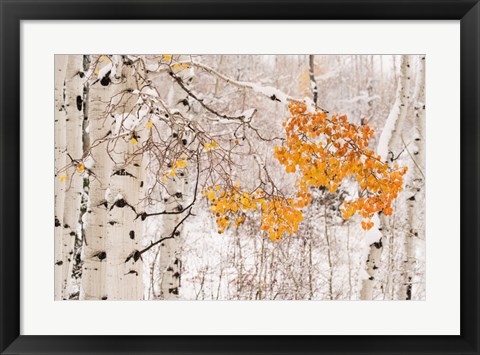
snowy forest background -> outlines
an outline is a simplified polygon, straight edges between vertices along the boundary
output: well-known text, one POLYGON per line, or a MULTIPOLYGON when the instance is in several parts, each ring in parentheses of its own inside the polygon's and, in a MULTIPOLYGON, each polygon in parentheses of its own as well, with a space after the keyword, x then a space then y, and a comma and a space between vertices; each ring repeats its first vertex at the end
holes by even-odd
POLYGON ((418 55, 55 55, 55 300, 425 300, 424 172, 425 164, 425 56, 418 55), (335 115, 346 115, 346 126, 374 131, 367 148, 379 155, 379 162, 392 170, 408 168, 401 181, 401 188, 391 203, 391 213, 376 212, 366 220, 357 214, 345 219, 344 202, 357 200, 364 191, 355 177, 346 177, 336 187, 312 186, 303 187, 307 202, 290 211, 289 202, 298 187, 296 182, 301 170, 288 171, 279 159, 278 149, 285 145, 293 105, 304 108, 307 114, 336 121, 335 115), (268 207, 268 201, 285 209, 290 222, 283 233, 280 220, 268 207))

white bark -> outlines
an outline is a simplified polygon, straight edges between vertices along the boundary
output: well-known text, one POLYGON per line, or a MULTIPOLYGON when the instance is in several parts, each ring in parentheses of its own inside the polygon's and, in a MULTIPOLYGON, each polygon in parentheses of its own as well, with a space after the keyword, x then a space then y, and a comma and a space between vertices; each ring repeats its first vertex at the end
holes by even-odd
MULTIPOLYGON (((409 100, 410 79, 410 61, 408 55, 403 55, 401 60, 400 75, 400 79, 398 83, 396 99, 393 107, 387 119, 378 143, 377 152, 386 163, 392 163, 398 156, 402 147, 402 139, 403 127, 406 119, 409 100)), ((380 266, 381 257, 383 249, 383 245, 388 238, 390 231, 390 218, 380 213, 380 228, 382 235, 380 239, 370 245, 367 260, 367 269, 368 277, 363 280, 360 296, 361 300, 372 300, 373 296, 376 271, 380 266)))
MULTIPOLYGON (((66 161, 70 163, 70 157, 75 160, 81 161, 83 153, 83 142, 82 138, 83 118, 83 80, 79 74, 83 71, 83 55, 73 55, 68 57, 65 82, 65 107, 66 117, 65 121, 66 133, 66 150, 65 155, 69 156, 66 161)), ((83 177, 74 167, 70 171, 70 175, 65 182, 65 200, 63 208, 62 259, 63 261, 61 273, 62 283, 62 299, 69 299, 73 291, 70 287, 70 273, 74 246, 78 233, 83 177)))
POLYGON ((313 55, 309 55, 309 71, 310 87, 311 87, 313 103, 317 106, 318 98, 318 88, 317 83, 315 77, 315 60, 314 62, 315 56, 313 55))
MULTIPOLYGON (((67 56, 63 55, 56 55, 55 58, 55 167, 57 171, 66 165, 66 129, 65 131, 66 120, 64 92, 66 74, 67 56)), ((55 300, 61 300, 63 297, 63 282, 64 268, 69 266, 64 264, 63 251, 63 216, 65 193, 65 188, 68 181, 60 181, 60 177, 65 174, 61 172, 55 173, 55 231, 54 235, 55 245, 55 285, 54 296, 55 300)))
MULTIPOLYGON (((106 261, 107 265, 106 282, 108 300, 143 300, 143 260, 132 257, 126 262, 127 258, 140 249, 143 233, 143 222, 141 218, 137 218, 136 210, 139 209, 139 202, 141 194, 144 169, 142 169, 142 153, 132 158, 132 154, 143 143, 147 135, 144 121, 142 126, 135 130, 137 145, 130 141, 134 134, 126 128, 119 133, 128 133, 128 135, 119 138, 111 145, 112 151, 111 155, 114 162, 110 176, 109 187, 112 199, 108 205, 108 219, 106 227, 106 261)), ((138 89, 135 69, 129 65, 124 65, 121 58, 117 58, 117 71, 120 82, 114 84, 123 94, 117 96, 120 101, 116 103, 115 115, 122 115, 122 121, 130 115, 138 115, 134 109, 138 97, 130 92, 138 89)))
POLYGON ((373 298, 374 283, 375 279, 376 271, 379 268, 381 255, 383 250, 383 242, 385 237, 383 235, 379 241, 374 243, 370 245, 368 257, 366 262, 367 264, 367 268, 368 278, 364 279, 362 284, 362 288, 360 294, 360 300, 372 300, 373 298))
MULTIPOLYGON (((181 267, 180 246, 183 227, 181 224, 176 230, 174 238, 163 241, 160 245, 160 259, 159 263, 160 279, 160 299, 170 300, 179 298, 181 282, 181 267)), ((188 174, 190 167, 177 169, 175 176, 167 178, 165 204, 165 210, 169 212, 184 211, 187 200, 189 179, 188 174)), ((176 83, 172 83, 168 103, 170 107, 174 107, 179 110, 182 115, 186 115, 189 108, 181 103, 188 96, 182 88, 176 83)), ((172 156, 177 158, 190 142, 189 137, 183 136, 178 128, 173 125, 171 134, 172 146, 172 156)), ((163 233, 166 235, 170 234, 180 222, 186 212, 177 214, 167 214, 163 216, 163 233)), ((170 163, 174 166, 176 158, 172 158, 170 163)))
POLYGON ((410 61, 408 55, 403 55, 401 60, 400 73, 400 77, 398 82, 396 99, 388 117, 386 121, 380 137, 377 149, 377 153, 381 156, 383 161, 389 163, 398 157, 399 150, 402 148, 402 138, 403 128, 407 115, 409 100, 409 94, 411 78, 410 77, 410 61))
MULTIPOLYGON (((109 183, 111 168, 111 161, 106 153, 107 144, 103 143, 91 148, 90 153, 94 163, 91 169, 92 173, 89 177, 89 205, 87 212, 84 243, 82 252, 84 261, 82 271, 82 279, 80 293, 80 300, 94 300, 107 299, 106 284, 106 250, 105 246, 108 205, 105 198, 109 183)), ((98 81, 89 87, 88 98, 89 139, 91 144, 96 144, 101 139, 107 136, 112 124, 112 119, 107 113, 107 105, 112 94, 111 87, 103 85, 98 81)))
POLYGON ((406 258, 403 264, 403 273, 404 281, 401 293, 401 298, 408 300, 412 300, 417 257, 416 256, 416 241, 424 238, 423 232, 424 190, 425 144, 424 138, 425 130, 425 56, 419 58, 414 99, 414 105, 415 111, 413 141, 408 148, 408 152, 412 161, 408 176, 409 196, 407 200, 407 206, 409 226, 410 227, 406 234, 405 253, 406 258))
MULTIPOLYGON (((179 295, 181 269, 180 247, 179 249, 181 234, 183 229, 181 225, 176 231, 174 238, 163 241, 160 245, 160 260, 159 264, 160 276, 160 298, 166 300, 177 299, 179 295)), ((165 204, 166 211, 181 211, 185 206, 185 185, 186 179, 179 174, 184 174, 185 169, 180 169, 175 177, 168 178, 167 184, 167 192, 169 195, 165 204)), ((167 234, 171 233, 181 220, 184 214, 163 215, 163 232, 167 234)))

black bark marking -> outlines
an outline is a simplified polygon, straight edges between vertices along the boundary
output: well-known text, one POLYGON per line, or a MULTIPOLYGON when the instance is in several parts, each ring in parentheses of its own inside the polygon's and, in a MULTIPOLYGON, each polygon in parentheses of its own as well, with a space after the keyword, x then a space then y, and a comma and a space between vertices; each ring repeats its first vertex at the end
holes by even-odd
MULTIPOLYGON (((117 208, 122 208, 126 206, 127 204, 127 203, 124 199, 120 199, 116 201, 115 200, 114 206, 119 207, 117 208)), ((112 207, 113 209, 113 206, 112 207)))
POLYGON ((82 111, 83 101, 81 96, 79 95, 77 95, 76 100, 76 104, 78 111, 82 111))
POLYGON ((381 249, 383 246, 381 238, 378 242, 374 242, 372 245, 377 249, 381 249))
POLYGON ((96 257, 101 261, 105 259, 106 259, 107 255, 105 251, 101 251, 97 253, 92 256, 92 257, 96 257))
POLYGON ((110 76, 111 71, 110 71, 108 72, 107 72, 105 76, 100 80, 101 85, 103 86, 107 86, 109 85, 111 81, 110 76))
POLYGON ((135 178, 136 178, 135 176, 128 172, 124 169, 119 169, 115 171, 111 176, 117 175, 120 176, 129 176, 135 178))
POLYGON ((104 206, 107 210, 108 208, 108 202, 105 200, 101 202, 97 205, 97 207, 104 206))
POLYGON ((412 294, 412 285, 411 281, 412 279, 410 276, 408 279, 408 282, 406 294, 406 300, 411 300, 412 294))
POLYGON ((135 239, 135 233, 132 229, 129 233, 130 240, 131 238, 132 240, 135 239))
POLYGON ((132 251, 127 258, 126 257, 125 263, 129 261, 129 260, 133 258, 134 262, 138 261, 139 259, 143 260, 141 256, 141 253, 137 250, 132 251))

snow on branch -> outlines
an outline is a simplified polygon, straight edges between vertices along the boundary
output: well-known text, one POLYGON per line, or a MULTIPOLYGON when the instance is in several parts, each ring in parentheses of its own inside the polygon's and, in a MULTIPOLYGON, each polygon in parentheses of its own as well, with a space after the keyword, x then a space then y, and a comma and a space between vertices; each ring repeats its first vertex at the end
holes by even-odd
MULTIPOLYGON (((289 104, 290 102, 307 103, 307 106, 311 106, 314 102, 308 102, 312 99, 300 99, 294 98, 290 96, 284 92, 276 88, 269 86, 265 86, 250 82, 242 81, 238 81, 231 78, 204 64, 196 61, 191 61, 190 64, 198 68, 200 68, 211 74, 216 76, 229 84, 239 88, 250 90, 260 94, 269 98, 274 101, 277 101, 285 104, 289 104)), ((329 112, 320 107, 318 108, 325 112, 329 112)))

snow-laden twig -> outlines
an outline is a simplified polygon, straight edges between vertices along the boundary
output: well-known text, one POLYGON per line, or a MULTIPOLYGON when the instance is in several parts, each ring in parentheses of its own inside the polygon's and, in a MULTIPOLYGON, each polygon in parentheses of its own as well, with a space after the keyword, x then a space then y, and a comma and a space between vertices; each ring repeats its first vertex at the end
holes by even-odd
MULTIPOLYGON (((293 102, 303 103, 307 103, 305 99, 299 99, 292 97, 284 92, 276 88, 269 86, 263 86, 255 83, 243 81, 238 81, 233 79, 202 63, 196 61, 192 61, 188 63, 211 74, 216 76, 229 84, 242 89, 252 90, 253 91, 269 98, 274 101, 277 101, 286 104, 293 102)), ((320 107, 317 108, 327 113, 328 111, 320 107)))

